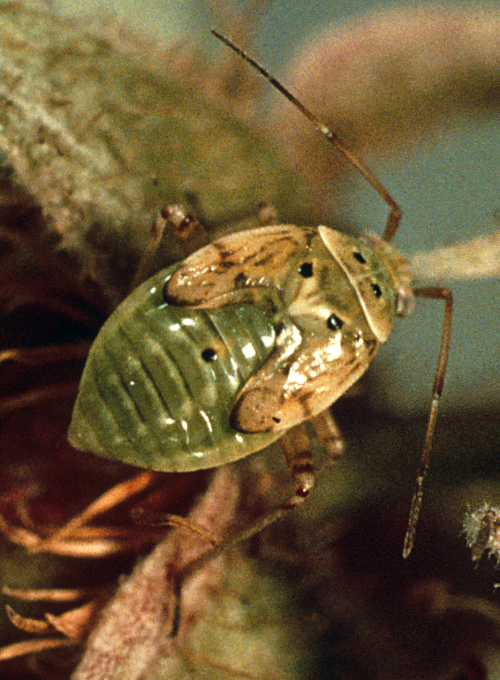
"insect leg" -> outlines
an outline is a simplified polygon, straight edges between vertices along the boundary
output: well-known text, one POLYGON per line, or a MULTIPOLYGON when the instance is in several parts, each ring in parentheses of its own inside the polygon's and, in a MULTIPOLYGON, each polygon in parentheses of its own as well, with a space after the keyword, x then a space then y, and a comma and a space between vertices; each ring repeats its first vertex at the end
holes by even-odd
POLYGON ((329 409, 327 409, 310 420, 318 436, 325 446, 331 459, 332 464, 336 460, 341 457, 344 449, 344 444, 342 435, 329 409))
POLYGON ((412 500, 407 531, 405 537, 403 551, 403 558, 408 557, 413 547, 415 532, 423 495, 423 484, 427 473, 433 436, 437 420, 439 402, 443 387, 449 353, 451 333, 453 302, 452 292, 448 289, 429 287, 414 290, 415 295, 431 299, 441 300, 445 301, 445 309, 441 343, 433 388, 425 439, 417 473, 416 486, 412 500))
POLYGON ((280 440, 281 445, 290 471, 296 486, 295 492, 283 503, 268 512, 248 526, 237 530, 222 541, 217 545, 189 564, 177 574, 173 585, 174 603, 174 613, 171 633, 171 637, 175 637, 179 629, 181 609, 181 590, 184 582, 206 564, 220 555, 227 550, 251 538, 282 517, 290 510, 303 503, 313 487, 315 479, 308 439, 304 425, 301 424, 286 432, 280 440))
POLYGON ((309 494, 313 487, 315 480, 309 441, 304 425, 300 424, 287 431, 280 439, 280 443, 291 474, 296 486, 295 492, 285 503, 280 506, 282 510, 282 514, 287 510, 301 504, 309 494))
POLYGON ((133 290, 140 284, 158 271, 156 260, 156 255, 164 234, 167 220, 173 225, 175 234, 185 255, 189 255, 210 242, 209 236, 203 225, 193 218, 182 206, 174 204, 163 208, 151 227, 149 239, 129 288, 133 290))
POLYGON ((204 226, 191 215, 180 205, 170 205, 161 210, 161 216, 172 223, 175 233, 186 256, 191 254, 210 242, 209 236, 204 226))

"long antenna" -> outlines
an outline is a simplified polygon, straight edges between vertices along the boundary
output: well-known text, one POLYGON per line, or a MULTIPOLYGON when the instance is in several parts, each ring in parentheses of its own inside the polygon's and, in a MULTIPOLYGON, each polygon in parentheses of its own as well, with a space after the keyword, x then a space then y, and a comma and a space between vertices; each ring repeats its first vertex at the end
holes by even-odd
POLYGON ((336 133, 331 130, 313 113, 262 66, 244 51, 224 36, 213 29, 212 34, 250 64, 259 72, 302 113, 327 140, 342 153, 347 160, 360 172, 387 204, 390 210, 383 237, 387 243, 393 238, 398 229, 402 213, 401 209, 383 185, 371 171, 339 137, 336 133))

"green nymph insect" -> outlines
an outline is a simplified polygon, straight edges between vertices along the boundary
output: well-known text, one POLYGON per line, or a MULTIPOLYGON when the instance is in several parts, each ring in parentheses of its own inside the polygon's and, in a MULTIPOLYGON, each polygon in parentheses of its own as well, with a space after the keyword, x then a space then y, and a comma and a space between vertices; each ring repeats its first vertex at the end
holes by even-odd
MULTIPOLYGON (((90 351, 74 409, 68 440, 77 448, 153 470, 172 472, 214 467, 237 460, 281 438, 296 488, 294 495, 268 518, 251 529, 251 534, 305 498, 315 483, 309 450, 286 433, 309 419, 336 452, 340 438, 327 409, 365 372, 381 344, 388 339, 395 317, 410 314, 416 295, 445 300, 445 323, 427 430, 404 550, 406 556, 411 550, 449 349, 452 303, 451 292, 440 288, 412 289, 407 261, 388 243, 397 231, 401 209, 367 167, 320 121, 263 68, 223 36, 213 33, 264 75, 283 94, 349 159, 391 208, 384 237, 354 238, 322 225, 318 228, 281 225, 263 227, 222 237, 144 282, 120 305, 103 326, 90 351)), ((164 213, 175 224, 197 224, 177 207, 164 213)))

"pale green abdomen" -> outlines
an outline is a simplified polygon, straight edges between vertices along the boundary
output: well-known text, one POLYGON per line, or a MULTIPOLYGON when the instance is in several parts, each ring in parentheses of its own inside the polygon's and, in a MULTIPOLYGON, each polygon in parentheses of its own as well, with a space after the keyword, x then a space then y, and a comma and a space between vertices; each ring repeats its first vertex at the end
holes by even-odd
POLYGON ((243 434, 230 427, 230 415, 236 396, 247 380, 263 363, 274 348, 275 332, 267 317, 252 304, 226 305, 216 309, 191 309, 165 304, 162 293, 165 282, 178 266, 174 266, 154 276, 134 291, 105 323, 91 349, 83 375, 69 431, 69 440, 76 448, 150 469, 166 471, 186 471, 217 466, 240 458, 262 448, 279 437, 277 433, 243 434))

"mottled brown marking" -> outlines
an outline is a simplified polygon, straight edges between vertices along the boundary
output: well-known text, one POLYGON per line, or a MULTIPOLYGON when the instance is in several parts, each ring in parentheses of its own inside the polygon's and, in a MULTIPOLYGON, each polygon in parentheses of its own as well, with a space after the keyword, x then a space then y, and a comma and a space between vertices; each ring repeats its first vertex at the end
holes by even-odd
POLYGON ((219 255, 223 259, 229 259, 235 255, 235 251, 227 248, 226 242, 216 241, 211 242, 211 246, 217 250, 219 255))
POLYGON ((331 283, 330 279, 331 273, 329 268, 326 264, 320 267, 319 275, 317 272, 316 276, 319 278, 318 287, 321 290, 325 290, 331 287, 331 283))
POLYGON ((235 266, 235 262, 228 259, 222 259, 218 264, 218 268, 223 270, 226 269, 230 269, 235 266))
POLYGON ((317 230, 308 228, 304 230, 305 237, 307 248, 310 248, 311 244, 313 240, 317 235, 317 230))
POLYGON ((309 407, 308 402, 309 400, 314 398, 315 396, 314 392, 309 391, 298 396, 298 401, 302 409, 304 416, 303 421, 308 420, 312 417, 313 413, 309 407))
POLYGON ((268 255, 264 257, 259 260, 256 260, 254 263, 255 266, 263 266, 267 264, 274 259, 274 255, 268 254, 268 255))
POLYGON ((235 276, 234 281, 234 287, 237 288, 245 287, 245 286, 247 282, 247 277, 242 271, 235 276))

